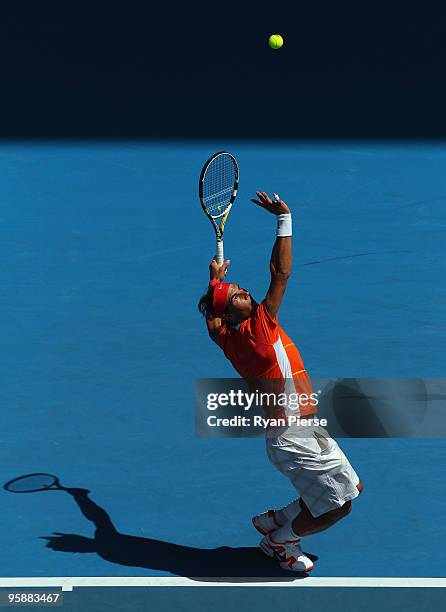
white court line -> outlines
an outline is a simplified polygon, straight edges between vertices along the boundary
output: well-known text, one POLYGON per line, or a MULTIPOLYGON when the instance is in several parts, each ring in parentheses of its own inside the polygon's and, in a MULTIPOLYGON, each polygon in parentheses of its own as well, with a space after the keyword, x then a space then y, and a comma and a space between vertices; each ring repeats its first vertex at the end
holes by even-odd
POLYGON ((446 578, 430 578, 408 577, 397 578, 385 577, 310 577, 296 580, 250 582, 249 579, 235 578, 233 582, 197 580, 180 577, 33 577, 25 578, 0 578, 0 588, 10 587, 15 588, 43 588, 47 587, 62 588, 62 591, 72 591, 74 587, 298 587, 325 587, 338 588, 342 587, 383 588, 446 588, 446 578))

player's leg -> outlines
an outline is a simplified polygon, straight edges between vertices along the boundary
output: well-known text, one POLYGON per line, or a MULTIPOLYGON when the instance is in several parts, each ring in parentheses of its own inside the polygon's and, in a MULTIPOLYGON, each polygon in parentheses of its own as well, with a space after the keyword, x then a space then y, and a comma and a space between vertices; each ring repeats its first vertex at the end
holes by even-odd
POLYGON ((300 499, 296 499, 283 508, 277 510, 271 509, 259 515, 254 516, 252 520, 254 527, 263 535, 275 530, 283 526, 287 523, 292 521, 299 513, 301 509, 300 503, 300 499))
MULTIPOLYGON (((347 501, 354 499, 362 489, 359 478, 335 440, 331 439, 326 431, 321 428, 311 431, 307 429, 305 435, 310 437, 304 438, 302 432, 295 432, 294 445, 289 439, 285 445, 281 439, 277 441, 271 437, 267 439, 267 453, 270 460, 276 468, 289 478, 302 497, 306 507, 310 509, 312 516, 318 516, 337 509, 347 501)), ((300 498, 291 502, 281 510, 269 510, 259 515, 253 517, 252 521, 255 528, 264 535, 294 520, 301 511, 300 498)))
POLYGON ((326 434, 322 441, 315 438, 297 436, 295 441, 284 446, 283 439, 267 441, 268 456, 277 469, 287 476, 301 495, 301 499, 296 503, 289 504, 289 510, 296 514, 293 519, 286 511, 272 513, 273 522, 281 523, 279 516, 289 520, 278 529, 268 531, 260 543, 262 551, 278 560, 283 568, 296 570, 311 561, 302 554, 301 537, 327 529, 349 513, 351 509, 351 501, 361 493, 362 485, 356 473, 335 441, 326 434))
MULTIPOLYGON (((324 514, 324 520, 320 517, 314 519, 302 499, 298 498, 283 508, 276 510, 271 509, 259 515, 253 517, 252 521, 255 528, 263 535, 270 533, 284 526, 288 523, 292 523, 293 531, 299 535, 309 535, 309 533, 300 533, 300 531, 308 531, 314 524, 315 531, 311 531, 312 534, 323 530, 329 527, 349 513, 351 509, 351 505, 345 505, 340 508, 324 514), (301 514, 304 507, 307 512, 301 514)), ((363 489, 363 485, 360 481, 356 487, 360 494, 363 489)))
MULTIPOLYGON (((311 513, 302 498, 300 501, 301 511, 291 523, 293 533, 298 537, 302 537, 314 534, 323 531, 327 529, 349 514, 352 509, 352 500, 347 501, 340 507, 327 512, 317 517, 313 517, 311 513)), ((357 486, 359 493, 361 493, 363 486, 360 481, 357 486)))
MULTIPOLYGON (((300 510, 296 518, 264 536, 260 544, 260 548, 265 554, 278 560, 282 568, 294 571, 310 571, 313 567, 313 563, 302 550, 302 537, 320 532, 332 526, 351 512, 352 504, 351 500, 347 501, 341 506, 317 517, 313 516, 304 501, 300 498, 299 503, 300 510)), ((360 481, 357 486, 358 494, 362 491, 362 485, 360 481)))

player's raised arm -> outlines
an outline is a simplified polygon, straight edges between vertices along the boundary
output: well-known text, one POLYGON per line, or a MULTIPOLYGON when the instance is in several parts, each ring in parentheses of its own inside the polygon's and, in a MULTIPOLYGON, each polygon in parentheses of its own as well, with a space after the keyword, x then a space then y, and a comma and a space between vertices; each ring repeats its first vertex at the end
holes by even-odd
POLYGON ((282 199, 274 193, 275 200, 273 200, 264 192, 256 192, 259 199, 254 199, 251 201, 260 206, 269 212, 277 216, 277 237, 272 251, 270 263, 271 280, 270 285, 265 298, 265 306, 272 317, 276 317, 286 288, 287 282, 292 270, 292 226, 290 209, 282 199))
POLYGON ((218 343, 218 338, 222 324, 222 318, 214 316, 213 309, 213 298, 214 288, 211 284, 214 281, 222 282, 226 275, 227 269, 230 263, 230 260, 225 260, 222 265, 218 264, 214 257, 209 266, 210 279, 210 285, 208 291, 200 300, 199 305, 199 309, 205 316, 208 332, 212 340, 218 343))

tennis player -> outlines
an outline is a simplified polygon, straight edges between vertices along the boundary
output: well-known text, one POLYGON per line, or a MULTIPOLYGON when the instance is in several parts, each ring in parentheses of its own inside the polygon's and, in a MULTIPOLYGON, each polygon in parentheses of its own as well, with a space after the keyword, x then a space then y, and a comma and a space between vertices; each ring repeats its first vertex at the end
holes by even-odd
MULTIPOLYGON (((253 526, 264 536, 260 543, 261 550, 268 556, 276 559, 282 568, 292 571, 311 571, 314 563, 302 552, 302 537, 326 530, 351 512, 352 502, 362 491, 362 483, 342 451, 326 430, 314 422, 316 404, 306 401, 297 407, 297 416, 307 421, 307 425, 297 423, 284 428, 271 428, 266 435, 268 457, 275 467, 290 479, 300 497, 281 509, 268 511, 253 517, 253 526)), ((210 283, 207 293, 199 300, 199 310, 205 316, 210 337, 220 348, 243 379, 282 380, 286 386, 291 383, 296 393, 309 397, 312 392, 311 383, 298 350, 293 342, 278 323, 278 313, 292 269, 292 218, 289 207, 274 193, 274 201, 264 192, 256 192, 258 198, 251 201, 277 217, 277 231, 270 262, 271 281, 265 297, 259 305, 246 290, 235 283, 223 282, 229 265, 228 259, 220 267, 214 259, 210 265, 210 283)))

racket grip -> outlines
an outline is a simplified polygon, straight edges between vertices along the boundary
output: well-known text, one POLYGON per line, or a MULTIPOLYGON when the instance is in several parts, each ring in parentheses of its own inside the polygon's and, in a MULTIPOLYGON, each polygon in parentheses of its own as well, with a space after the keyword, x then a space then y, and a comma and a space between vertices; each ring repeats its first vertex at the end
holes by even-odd
POLYGON ((217 240, 217 261, 218 265, 222 265, 224 260, 223 240, 217 240))

